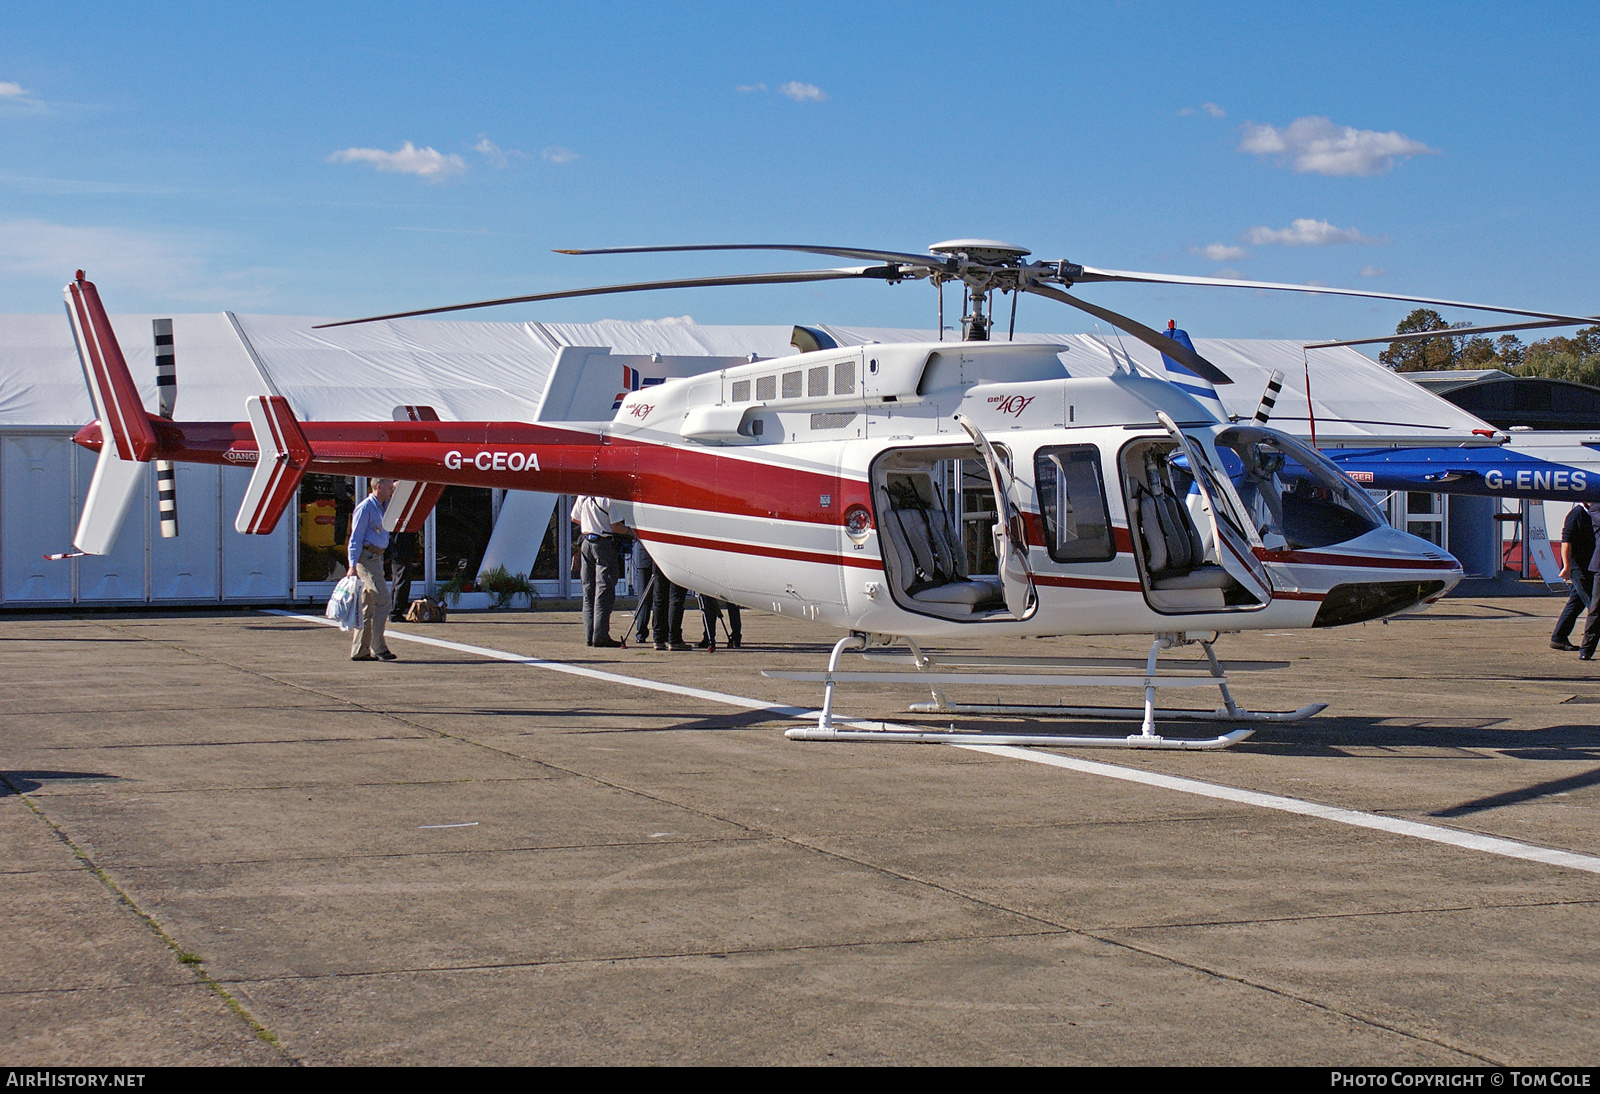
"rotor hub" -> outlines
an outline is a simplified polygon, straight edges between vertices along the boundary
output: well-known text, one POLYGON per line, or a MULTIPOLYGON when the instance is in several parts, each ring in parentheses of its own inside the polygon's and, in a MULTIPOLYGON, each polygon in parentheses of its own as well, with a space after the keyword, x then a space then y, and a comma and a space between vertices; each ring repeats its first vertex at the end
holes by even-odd
POLYGON ((953 257, 964 256, 970 261, 981 263, 1004 264, 1014 264, 1032 252, 1028 249, 1000 241, 979 239, 957 239, 934 244, 929 247, 930 253, 948 255, 953 257))

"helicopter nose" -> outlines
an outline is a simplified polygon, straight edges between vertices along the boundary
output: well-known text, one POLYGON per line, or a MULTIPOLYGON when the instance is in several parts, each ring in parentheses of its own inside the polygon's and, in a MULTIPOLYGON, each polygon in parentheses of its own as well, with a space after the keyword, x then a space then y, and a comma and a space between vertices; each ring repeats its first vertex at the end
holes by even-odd
POLYGON ((1313 621, 1313 627, 1332 627, 1387 617, 1420 605, 1433 603, 1456 586, 1465 575, 1461 563, 1441 547, 1426 540, 1386 525, 1326 550, 1337 562, 1339 579, 1327 593, 1313 621))

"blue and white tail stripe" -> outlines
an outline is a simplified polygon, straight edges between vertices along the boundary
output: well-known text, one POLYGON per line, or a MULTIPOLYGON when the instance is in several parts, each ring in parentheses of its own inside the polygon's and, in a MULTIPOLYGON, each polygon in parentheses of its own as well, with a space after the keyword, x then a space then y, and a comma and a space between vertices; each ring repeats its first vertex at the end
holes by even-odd
MULTIPOLYGON (((1197 375, 1187 367, 1166 354, 1161 354, 1169 381, 1195 398, 1224 421, 1228 421, 1228 414, 1214 386, 1207 380, 1197 375)), ((1186 332, 1177 328, 1174 321, 1169 321, 1168 328, 1164 333, 1193 353, 1195 348, 1186 332)))

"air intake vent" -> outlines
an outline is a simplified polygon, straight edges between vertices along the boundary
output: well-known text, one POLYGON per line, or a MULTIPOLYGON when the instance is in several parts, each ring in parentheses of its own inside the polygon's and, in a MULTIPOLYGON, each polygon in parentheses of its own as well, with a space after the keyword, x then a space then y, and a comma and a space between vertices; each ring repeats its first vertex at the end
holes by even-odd
POLYGON ((738 403, 750 401, 751 385, 751 380, 734 381, 731 387, 731 401, 738 403))
POLYGON ((840 429, 848 427, 857 415, 856 412, 836 412, 814 413, 810 415, 810 428, 814 431, 840 429))
POLYGON ((756 384, 756 397, 758 401, 767 402, 776 399, 776 376, 770 375, 757 378, 756 384))
POLYGON ((828 396, 829 378, 829 366, 823 365, 810 368, 807 372, 807 397, 813 397, 828 396))
POLYGON ((835 366, 834 373, 834 395, 854 395, 856 388, 856 364, 854 360, 838 362, 835 366))
POLYGON ((797 399, 801 397, 802 391, 802 373, 798 370, 782 374, 782 398, 787 399, 797 399))

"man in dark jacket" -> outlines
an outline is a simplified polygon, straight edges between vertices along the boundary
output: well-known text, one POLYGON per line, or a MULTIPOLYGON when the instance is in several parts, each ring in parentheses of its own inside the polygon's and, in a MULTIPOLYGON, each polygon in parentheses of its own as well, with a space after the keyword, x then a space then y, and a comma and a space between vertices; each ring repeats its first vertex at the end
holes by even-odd
POLYGON ((1596 546, 1595 527, 1587 506, 1581 504, 1571 507, 1563 526, 1561 547, 1562 577, 1570 581, 1572 592, 1557 621, 1551 639, 1551 648, 1563 651, 1574 651, 1580 648, 1570 643, 1571 633, 1579 616, 1588 609, 1594 593, 1594 572, 1590 567, 1596 546))
MULTIPOLYGON (((1594 661, 1595 646, 1600 646, 1600 611, 1594 611, 1600 604, 1600 596, 1589 601, 1589 618, 1584 624, 1584 644, 1578 652, 1578 661, 1594 661)), ((1595 573, 1600 573, 1600 544, 1594 527, 1600 519, 1600 502, 1589 502, 1584 508, 1589 516, 1589 540, 1596 545, 1589 556, 1589 590, 1595 590, 1595 573)), ((1573 552, 1574 557, 1579 557, 1578 553, 1573 552)))

